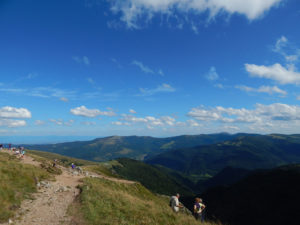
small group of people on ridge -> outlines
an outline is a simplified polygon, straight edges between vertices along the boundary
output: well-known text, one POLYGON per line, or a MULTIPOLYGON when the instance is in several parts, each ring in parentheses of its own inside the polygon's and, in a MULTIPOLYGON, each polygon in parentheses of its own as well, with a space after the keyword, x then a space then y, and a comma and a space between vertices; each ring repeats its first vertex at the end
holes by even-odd
MULTIPOLYGON (((196 220, 200 220, 202 223, 204 220, 204 210, 206 206, 203 203, 202 199, 197 197, 196 199, 195 197, 195 202, 193 208, 193 214, 196 220)), ((184 207, 179 201, 180 194, 177 193, 176 195, 171 197, 170 202, 170 206, 173 210, 175 213, 179 212, 180 208, 184 208, 184 207)))
POLYGON ((0 144, 0 150, 5 149, 5 148, 10 151, 11 151, 17 156, 21 158, 21 159, 24 158, 26 151, 25 153, 25 148, 22 146, 14 147, 13 148, 11 144, 8 144, 6 147, 4 144, 0 144))

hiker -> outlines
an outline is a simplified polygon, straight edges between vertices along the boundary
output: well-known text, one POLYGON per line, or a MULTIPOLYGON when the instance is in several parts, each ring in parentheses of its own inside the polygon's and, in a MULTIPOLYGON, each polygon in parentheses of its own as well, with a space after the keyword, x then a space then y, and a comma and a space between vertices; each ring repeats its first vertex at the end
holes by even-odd
POLYGON ((57 159, 54 159, 52 166, 55 167, 56 167, 57 159))
POLYGON ((180 207, 181 208, 183 208, 183 206, 179 201, 180 194, 177 193, 176 195, 171 197, 170 201, 170 205, 174 212, 177 212, 175 213, 179 212, 180 207))
POLYGON ((72 169, 74 170, 76 167, 74 163, 72 163, 71 166, 72 169))
POLYGON ((203 203, 202 199, 197 197, 196 199, 195 197, 195 201, 193 213, 196 220, 200 220, 202 223, 204 220, 204 212, 203 212, 206 206, 203 203))
POLYGON ((21 158, 24 158, 25 154, 24 146, 23 148, 22 146, 21 154, 21 158))

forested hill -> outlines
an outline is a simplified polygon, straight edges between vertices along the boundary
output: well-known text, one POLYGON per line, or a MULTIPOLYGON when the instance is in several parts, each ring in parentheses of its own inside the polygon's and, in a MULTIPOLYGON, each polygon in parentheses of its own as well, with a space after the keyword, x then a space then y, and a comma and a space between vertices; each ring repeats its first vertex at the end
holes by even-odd
POLYGON ((192 147, 200 145, 205 145, 217 143, 233 139, 245 134, 237 134, 233 135, 225 133, 220 133, 218 134, 187 135, 164 138, 157 138, 146 136, 114 136, 102 138, 98 138, 90 141, 82 141, 61 143, 57 144, 37 145, 26 145, 26 148, 31 149, 51 152, 83 159, 97 161, 105 161, 117 158, 131 158, 140 160, 171 150, 171 149, 192 147))
POLYGON ((264 168, 271 168, 282 165, 293 163, 300 163, 300 135, 285 135, 273 134, 271 135, 241 136, 231 140, 216 144, 205 145, 189 148, 181 148, 160 154, 146 161, 148 163, 161 165, 184 173, 188 175, 201 174, 205 174, 214 175, 224 168, 229 166, 237 168, 253 169, 264 168))

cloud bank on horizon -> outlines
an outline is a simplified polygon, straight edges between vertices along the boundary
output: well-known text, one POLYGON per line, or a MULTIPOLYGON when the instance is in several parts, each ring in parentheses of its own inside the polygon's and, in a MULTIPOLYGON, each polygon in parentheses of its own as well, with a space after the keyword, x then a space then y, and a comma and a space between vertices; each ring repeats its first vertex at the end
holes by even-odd
POLYGON ((170 136, 174 135, 222 132, 281 133, 300 133, 300 93, 299 89, 300 81, 300 32, 298 28, 300 19, 300 5, 298 0, 115 0, 108 1, 78 0, 71 5, 55 0, 41 3, 37 0, 33 1, 27 5, 8 3, 1 9, 4 13, 0 25, 5 28, 0 45, 0 61, 3 62, 0 71, 0 134, 5 136, 18 135, 75 135, 101 136, 112 135, 139 135, 170 136), (47 8, 56 8, 55 16, 47 8), (30 10, 34 6, 38 13, 32 14, 30 10))

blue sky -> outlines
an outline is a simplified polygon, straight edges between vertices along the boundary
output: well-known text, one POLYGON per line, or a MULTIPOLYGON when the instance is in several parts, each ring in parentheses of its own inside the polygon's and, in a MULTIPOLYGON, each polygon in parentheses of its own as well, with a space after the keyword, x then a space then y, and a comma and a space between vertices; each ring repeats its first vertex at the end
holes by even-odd
POLYGON ((300 2, 296 0, 230 0, 226 1, 212 0, 74 0, 71 5, 70 1, 2 0, 0 4, 0 136, 45 136, 49 135, 68 136, 144 135, 161 136, 222 132, 281 133, 299 133, 300 117, 300 70, 300 2))

